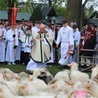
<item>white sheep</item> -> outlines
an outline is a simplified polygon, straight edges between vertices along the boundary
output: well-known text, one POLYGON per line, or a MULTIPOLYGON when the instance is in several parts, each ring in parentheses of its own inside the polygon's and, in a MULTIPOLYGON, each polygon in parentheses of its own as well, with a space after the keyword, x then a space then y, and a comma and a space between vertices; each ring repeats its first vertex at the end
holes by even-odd
POLYGON ((14 95, 18 95, 18 83, 16 82, 11 81, 7 81, 5 82, 7 86, 14 95))
POLYGON ((69 98, 67 94, 63 91, 59 92, 53 97, 56 98, 69 98))
POLYGON ((21 96, 34 96, 39 95, 37 89, 36 91, 36 87, 35 89, 32 85, 26 84, 20 84, 18 87, 20 97, 21 96))
POLYGON ((88 89, 95 98, 98 98, 98 85, 95 81, 91 80, 89 80, 88 84, 87 82, 87 87, 88 89))
POLYGON ((92 70, 91 79, 94 80, 98 83, 98 77, 97 79, 98 75, 98 63, 92 70))
POLYGON ((79 71, 78 68, 78 64, 74 62, 73 62, 70 64, 67 65, 71 67, 71 71, 70 78, 73 83, 77 82, 75 81, 87 82, 89 79, 89 75, 85 73, 79 71))
POLYGON ((0 98, 14 98, 15 96, 16 95, 12 94, 10 90, 7 86, 8 85, 2 84, 0 84, 0 98))
POLYGON ((56 74, 52 81, 49 82, 49 84, 52 84, 56 81, 60 79, 64 79, 63 80, 70 83, 69 75, 69 71, 67 70, 63 70, 65 71, 61 71, 56 74))

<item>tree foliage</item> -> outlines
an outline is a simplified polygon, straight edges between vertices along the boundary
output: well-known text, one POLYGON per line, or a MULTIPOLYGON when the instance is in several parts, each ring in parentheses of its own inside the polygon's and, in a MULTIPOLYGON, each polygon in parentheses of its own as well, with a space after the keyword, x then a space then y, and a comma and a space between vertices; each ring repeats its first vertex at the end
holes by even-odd
POLYGON ((37 20, 43 20, 42 11, 40 6, 36 6, 36 7, 33 12, 32 16, 30 17, 30 21, 34 21, 35 22, 37 20))

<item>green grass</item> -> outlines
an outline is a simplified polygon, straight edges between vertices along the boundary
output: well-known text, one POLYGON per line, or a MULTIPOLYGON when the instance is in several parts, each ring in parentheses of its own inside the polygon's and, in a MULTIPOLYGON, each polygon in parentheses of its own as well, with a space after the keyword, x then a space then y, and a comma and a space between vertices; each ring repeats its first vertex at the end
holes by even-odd
MULTIPOLYGON (((0 64, 0 68, 8 68, 14 72, 16 73, 23 72, 23 71, 29 74, 31 72, 27 71, 26 70, 26 65, 19 64, 15 65, 10 65, 4 64, 0 64)), ((52 72, 53 76, 58 72, 62 70, 63 69, 59 69, 58 67, 59 66, 54 64, 51 66, 47 66, 47 68, 50 72, 51 74, 52 72)), ((88 73, 90 76, 91 74, 91 72, 85 72, 88 73)), ((67 69, 68 69, 68 68, 67 67, 67 69)))
MULTIPOLYGON (((23 72, 23 71, 27 73, 28 73, 30 72, 26 71, 26 65, 19 64, 15 65, 10 65, 4 64, 0 64, 0 68, 8 68, 14 72, 16 73, 23 72)), ((61 71, 58 67, 58 65, 54 65, 50 66, 47 66, 47 68, 54 76, 57 72, 61 71)))

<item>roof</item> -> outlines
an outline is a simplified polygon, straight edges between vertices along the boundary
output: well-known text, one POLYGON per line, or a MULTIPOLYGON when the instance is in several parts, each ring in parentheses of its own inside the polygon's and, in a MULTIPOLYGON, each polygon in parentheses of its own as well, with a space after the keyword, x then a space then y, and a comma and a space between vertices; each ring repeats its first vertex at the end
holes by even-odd
POLYGON ((66 18, 63 16, 59 16, 55 17, 55 23, 60 24, 62 24, 62 21, 66 18))
POLYGON ((91 19, 95 17, 96 18, 98 18, 98 11, 95 11, 90 17, 89 19, 91 19))
POLYGON ((44 7, 43 6, 42 11, 43 16, 57 16, 57 15, 53 7, 44 7))
MULTIPOLYGON (((17 15, 17 19, 18 21, 22 19, 29 20, 31 15, 30 13, 24 12, 18 12, 17 15)), ((0 11, 0 19, 5 20, 9 19, 8 18, 8 11, 0 11)))
POLYGON ((89 23, 93 23, 94 25, 98 26, 98 18, 94 18, 96 19, 91 19, 90 18, 89 23))

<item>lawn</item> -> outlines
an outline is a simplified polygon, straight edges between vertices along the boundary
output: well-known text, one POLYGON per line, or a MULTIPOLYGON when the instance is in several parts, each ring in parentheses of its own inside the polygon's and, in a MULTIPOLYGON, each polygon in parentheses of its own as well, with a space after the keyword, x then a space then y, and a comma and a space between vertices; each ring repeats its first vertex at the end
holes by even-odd
MULTIPOLYGON (((31 72, 26 71, 26 65, 19 64, 13 65, 7 65, 6 63, 4 64, 0 64, 0 68, 8 68, 14 72, 16 73, 23 72, 23 71, 29 74, 31 72)), ((62 70, 63 69, 59 69, 58 66, 58 64, 50 64, 52 65, 47 65, 47 69, 54 75, 58 72, 62 70)), ((91 72, 90 72, 85 72, 88 73, 90 76, 91 72)), ((65 68, 68 69, 70 68, 65 68)))
MULTIPOLYGON (((28 73, 30 72, 26 71, 26 65, 19 64, 13 65, 7 65, 6 63, 4 64, 0 64, 0 68, 8 68, 14 72, 17 73, 24 71, 24 72, 28 73)), ((62 70, 58 68, 58 65, 52 64, 54 65, 49 66, 51 65, 47 65, 47 69, 54 75, 58 72, 62 70)))

